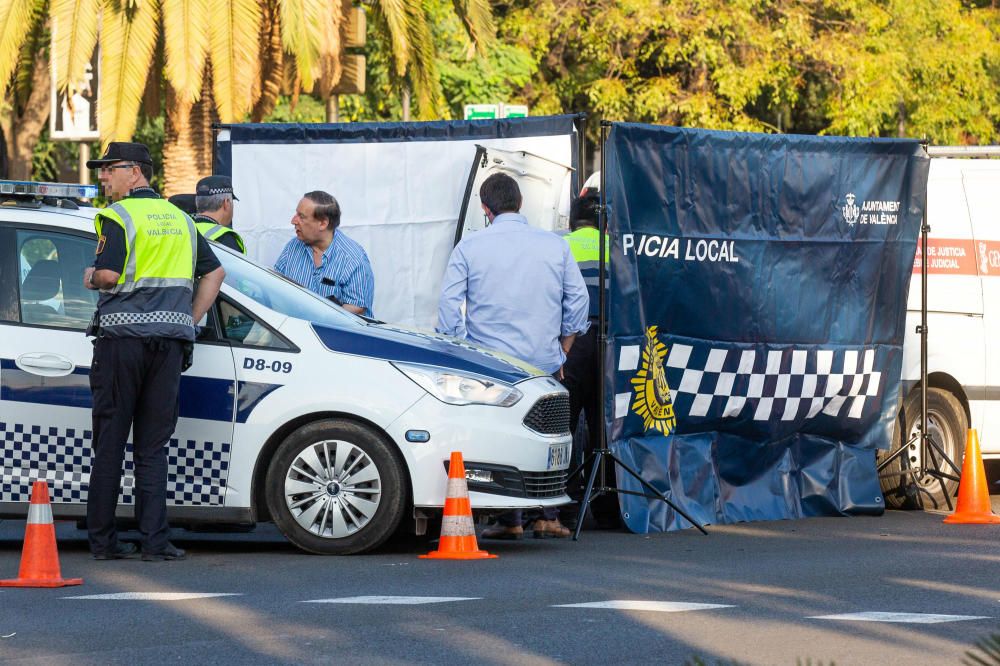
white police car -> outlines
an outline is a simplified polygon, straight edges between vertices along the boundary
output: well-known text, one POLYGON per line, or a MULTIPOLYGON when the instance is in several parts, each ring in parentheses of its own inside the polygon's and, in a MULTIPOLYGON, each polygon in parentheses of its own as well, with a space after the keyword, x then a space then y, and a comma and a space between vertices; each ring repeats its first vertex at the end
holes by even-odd
MULTIPOLYGON (((358 553, 379 546, 412 514, 418 530, 444 505, 450 451, 462 451, 474 509, 491 511, 564 504, 570 443, 568 394, 559 383, 535 368, 454 339, 404 330, 360 319, 218 244, 215 249, 226 271, 226 280, 195 347, 194 364, 182 377, 179 422, 169 446, 168 513, 173 524, 250 524, 271 519, 296 546, 322 555, 358 553)), ((24 517, 33 479, 47 479, 57 519, 85 516, 91 437, 89 373, 93 344, 83 333, 94 311, 96 294, 83 288, 81 275, 95 255, 94 209, 76 208, 67 197, 96 195, 80 186, 18 185, 25 192, 51 198, 11 196, 12 184, 0 182, 0 445, 0 517, 24 517)), ((131 517, 133 497, 132 453, 127 455, 119 515, 131 517)))

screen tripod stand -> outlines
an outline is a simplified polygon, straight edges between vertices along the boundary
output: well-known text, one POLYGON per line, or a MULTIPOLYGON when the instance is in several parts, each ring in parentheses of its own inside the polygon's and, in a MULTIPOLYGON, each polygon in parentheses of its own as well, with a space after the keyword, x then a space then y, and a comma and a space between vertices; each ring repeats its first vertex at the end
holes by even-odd
MULTIPOLYGON (((567 483, 589 467, 585 491, 580 504, 573 540, 579 539, 587 508, 600 495, 617 492, 662 501, 707 536, 707 531, 689 515, 617 456, 608 448, 605 421, 602 413, 597 448, 590 453, 581 465, 568 476, 567 483), (605 463, 605 458, 638 481, 647 492, 637 492, 608 485, 605 463), (594 486, 599 476, 600 484, 594 486)), ((599 223, 599 287, 598 348, 599 360, 597 364, 599 373, 598 382, 600 401, 603 406, 606 384, 604 368, 607 345, 606 285, 607 275, 606 253, 607 223, 605 168, 605 145, 611 122, 601 121, 601 159, 599 223)))
MULTIPOLYGON (((899 477, 911 480, 907 487, 907 494, 912 494, 919 508, 924 508, 921 492, 928 492, 919 485, 922 478, 930 477, 938 481, 949 511, 955 510, 945 483, 946 479, 959 483, 961 472, 946 452, 931 436, 928 429, 928 400, 927 396, 928 382, 928 295, 927 242, 930 228, 925 219, 921 227, 921 323, 916 330, 920 335, 921 342, 920 359, 920 380, 921 412, 919 430, 911 436, 907 434, 907 440, 876 467, 879 478, 899 477), (900 463, 900 470, 885 472, 886 468, 898 459, 900 463), (953 470, 954 475, 942 470, 942 463, 946 463, 953 470), (910 453, 917 451, 918 445, 921 454, 918 458, 910 453)), ((903 424, 897 423, 897 427, 905 427, 905 419, 903 424)))

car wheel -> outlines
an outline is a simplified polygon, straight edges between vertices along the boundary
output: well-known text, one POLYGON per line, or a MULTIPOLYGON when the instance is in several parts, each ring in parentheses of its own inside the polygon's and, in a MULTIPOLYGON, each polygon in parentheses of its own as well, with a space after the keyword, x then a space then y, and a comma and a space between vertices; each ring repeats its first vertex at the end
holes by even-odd
POLYGON ((311 553, 344 555, 364 552, 378 547, 392 535, 403 517, 408 495, 408 478, 397 450, 380 435, 360 424, 341 420, 325 420, 302 426, 287 437, 277 450, 269 466, 266 481, 266 499, 271 516, 281 532, 296 546, 311 553))
MULTIPOLYGON (((902 456, 897 458, 882 471, 880 480, 887 507, 894 509, 906 509, 919 508, 921 500, 925 507, 939 509, 947 508, 948 504, 945 493, 954 498, 959 482, 943 479, 944 491, 940 480, 932 474, 923 474, 917 481, 919 501, 916 488, 911 487, 911 477, 889 474, 903 470, 902 456)), ((968 421, 964 408, 958 398, 942 388, 930 387, 927 392, 928 406, 928 435, 943 450, 960 470, 962 466, 968 421)), ((908 446, 907 456, 911 467, 923 467, 958 476, 954 469, 938 455, 936 450, 923 451, 918 438, 921 418, 920 390, 913 390, 908 397, 894 428, 891 452, 879 452, 877 460, 881 462, 902 446, 908 446)))

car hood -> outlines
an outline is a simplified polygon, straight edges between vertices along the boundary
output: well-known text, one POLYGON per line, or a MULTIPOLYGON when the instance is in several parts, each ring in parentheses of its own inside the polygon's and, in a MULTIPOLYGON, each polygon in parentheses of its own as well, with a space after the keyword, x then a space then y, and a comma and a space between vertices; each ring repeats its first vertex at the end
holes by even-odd
POLYGON ((386 325, 370 325, 353 329, 334 327, 313 323, 313 328, 324 346, 331 351, 415 364, 440 367, 462 372, 469 373, 512 384, 534 377, 547 375, 543 371, 510 356, 481 347, 459 339, 421 331, 417 331, 386 325))

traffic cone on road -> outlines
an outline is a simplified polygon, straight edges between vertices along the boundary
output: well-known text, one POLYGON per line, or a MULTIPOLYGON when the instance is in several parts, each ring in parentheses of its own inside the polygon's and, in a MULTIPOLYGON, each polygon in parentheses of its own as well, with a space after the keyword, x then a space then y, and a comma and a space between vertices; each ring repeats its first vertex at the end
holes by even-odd
POLYGON ((463 460, 461 452, 451 452, 447 492, 443 513, 441 533, 438 550, 418 557, 429 559, 450 559, 463 560, 496 558, 497 556, 478 549, 471 509, 463 460))
POLYGON ((34 481, 27 520, 21 563, 17 579, 0 580, 0 587, 34 587, 49 588, 78 585, 83 583, 82 578, 68 579, 62 578, 58 557, 53 519, 46 481, 34 481))
POLYGON ((993 524, 1000 523, 1000 516, 993 515, 977 430, 969 429, 967 433, 967 440, 956 508, 953 514, 944 519, 945 524, 993 524))

